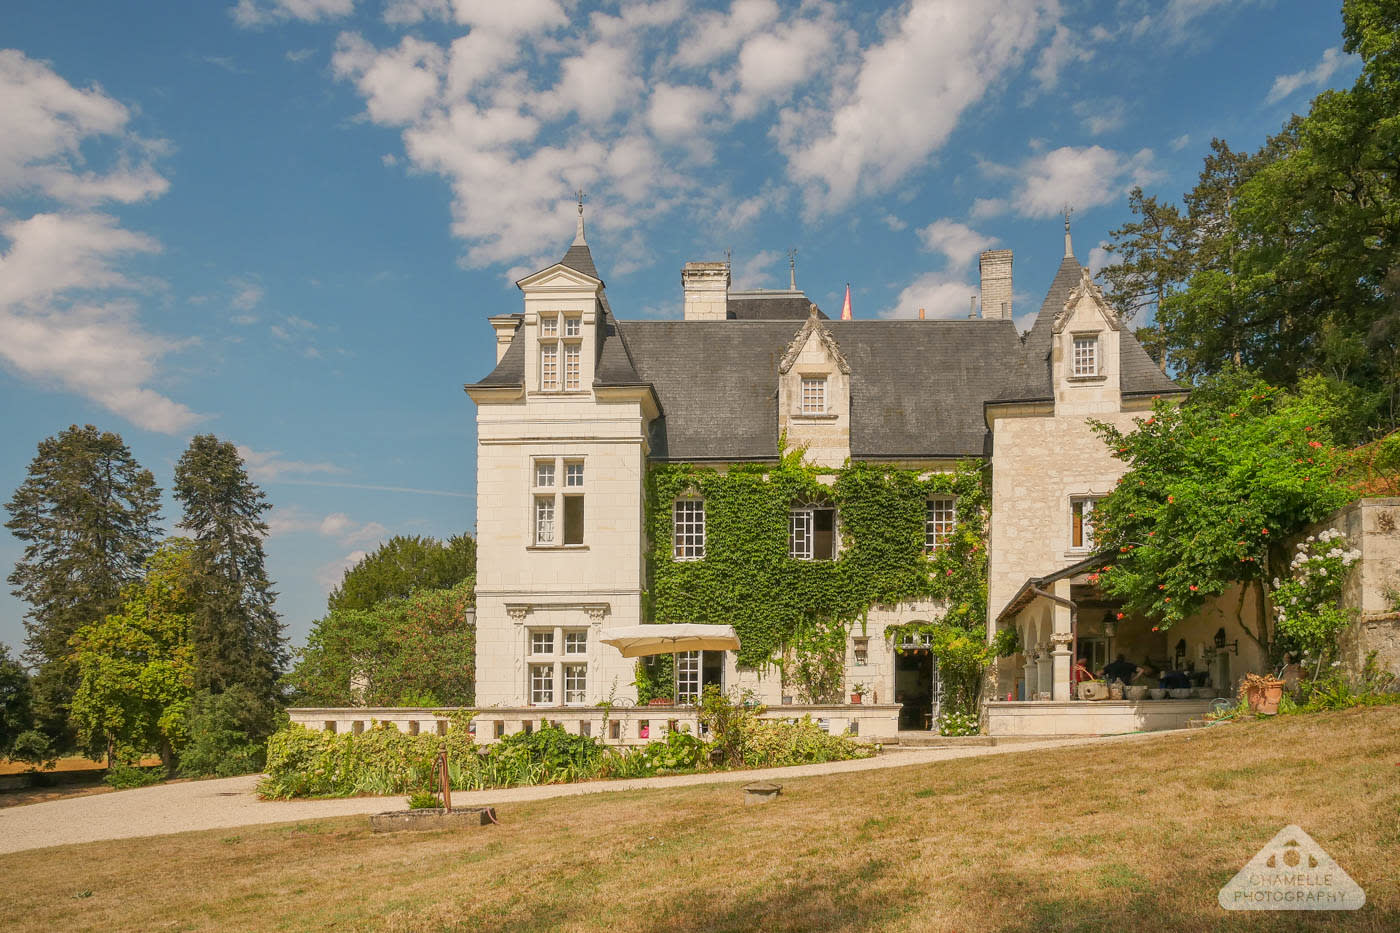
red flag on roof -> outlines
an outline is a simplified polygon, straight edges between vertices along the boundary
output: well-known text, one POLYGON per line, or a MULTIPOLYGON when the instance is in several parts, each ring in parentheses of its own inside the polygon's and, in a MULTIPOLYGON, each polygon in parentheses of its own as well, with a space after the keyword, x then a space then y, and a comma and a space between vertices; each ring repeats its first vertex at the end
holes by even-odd
POLYGON ((849 283, 847 283, 846 288, 844 301, 841 314, 841 320, 852 320, 852 315, 850 289, 849 283))

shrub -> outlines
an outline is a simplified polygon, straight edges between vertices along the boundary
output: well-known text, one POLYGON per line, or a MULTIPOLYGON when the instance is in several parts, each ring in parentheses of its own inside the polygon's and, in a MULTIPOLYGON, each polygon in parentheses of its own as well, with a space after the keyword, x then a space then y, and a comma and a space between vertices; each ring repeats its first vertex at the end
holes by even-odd
POLYGON ((408 806, 410 810, 427 809, 436 809, 440 808, 440 802, 437 795, 430 791, 416 791, 408 799, 408 806))
POLYGON ((867 748, 843 736, 833 736, 826 733, 808 716, 797 722, 757 721, 747 735, 743 753, 743 763, 749 767, 772 767, 845 760, 868 757, 871 753, 867 748))
POLYGON ((115 763, 104 778, 104 783, 118 790, 149 786, 160 783, 163 778, 163 768, 143 768, 123 763, 115 763))
POLYGON ((975 735, 980 732, 980 724, 979 717, 976 713, 944 712, 939 716, 938 723, 939 734, 945 736, 958 736, 975 735))
POLYGON ((187 741, 180 753, 179 772, 186 777, 218 776, 223 777, 257 773, 263 770, 266 758, 266 737, 277 713, 245 686, 236 684, 223 694, 198 693, 192 700, 186 718, 187 741))
POLYGON ((751 695, 743 694, 728 697, 713 685, 707 685, 702 693, 699 709, 699 721, 707 732, 723 764, 730 767, 742 766, 745 758, 745 747, 762 711, 762 707, 749 705, 748 701, 751 695))

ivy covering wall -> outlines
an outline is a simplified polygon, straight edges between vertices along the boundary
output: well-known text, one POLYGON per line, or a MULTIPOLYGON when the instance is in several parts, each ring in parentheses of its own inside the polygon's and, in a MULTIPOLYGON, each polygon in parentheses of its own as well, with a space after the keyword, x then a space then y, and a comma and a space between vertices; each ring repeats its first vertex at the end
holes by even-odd
POLYGON ((872 606, 928 597, 945 601, 948 608, 942 622, 973 633, 985 631, 988 479, 980 461, 965 461, 954 472, 930 474, 857 462, 836 471, 804 465, 801 451, 793 451, 776 464, 734 466, 722 471, 682 463, 652 466, 647 477, 646 518, 650 543, 645 616, 652 622, 732 624, 740 638, 739 664, 766 668, 806 625, 859 624, 872 606), (789 557, 789 514, 794 506, 826 502, 837 507, 840 553, 835 561, 801 561, 789 557), (673 503, 681 497, 698 497, 705 501, 706 547, 703 560, 673 560, 673 503), (927 500, 938 495, 955 497, 957 521, 950 545, 931 553, 925 551, 927 500))

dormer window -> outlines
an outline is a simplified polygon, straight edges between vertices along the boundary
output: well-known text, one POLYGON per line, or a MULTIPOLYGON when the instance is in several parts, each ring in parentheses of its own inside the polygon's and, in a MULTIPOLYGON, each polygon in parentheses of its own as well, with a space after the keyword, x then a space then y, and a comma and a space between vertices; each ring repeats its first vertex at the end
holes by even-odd
POLYGON ((1092 335, 1075 335, 1073 339, 1072 376, 1078 378, 1099 376, 1099 342, 1097 333, 1092 335))
POLYGON ((545 392, 578 391, 582 388, 581 379, 582 320, 580 315, 540 314, 539 323, 540 363, 540 390, 545 392))
POLYGON ((801 413, 805 415, 817 415, 826 414, 827 410, 826 399, 826 387, 827 381, 824 376, 814 377, 804 377, 801 381, 801 413))

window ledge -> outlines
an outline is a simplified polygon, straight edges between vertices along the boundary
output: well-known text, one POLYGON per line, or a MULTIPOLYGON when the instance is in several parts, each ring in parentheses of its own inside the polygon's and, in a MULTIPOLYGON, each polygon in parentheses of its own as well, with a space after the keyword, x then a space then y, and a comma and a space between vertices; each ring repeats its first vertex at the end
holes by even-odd
POLYGON ((839 415, 835 413, 825 413, 817 414, 796 412, 791 416, 794 420, 811 421, 834 421, 838 419, 839 415))
POLYGON ((572 544, 568 545, 530 545, 526 546, 526 551, 585 551, 589 550, 589 546, 585 544, 572 544))
POLYGON ((1108 378, 1107 374, 1101 374, 1090 376, 1067 376, 1066 381, 1073 383, 1087 383, 1106 382, 1108 378))
POLYGON ((1094 549, 1092 547, 1088 548, 1073 548, 1066 551, 1063 557, 1067 558, 1082 559, 1095 553, 1094 549))

